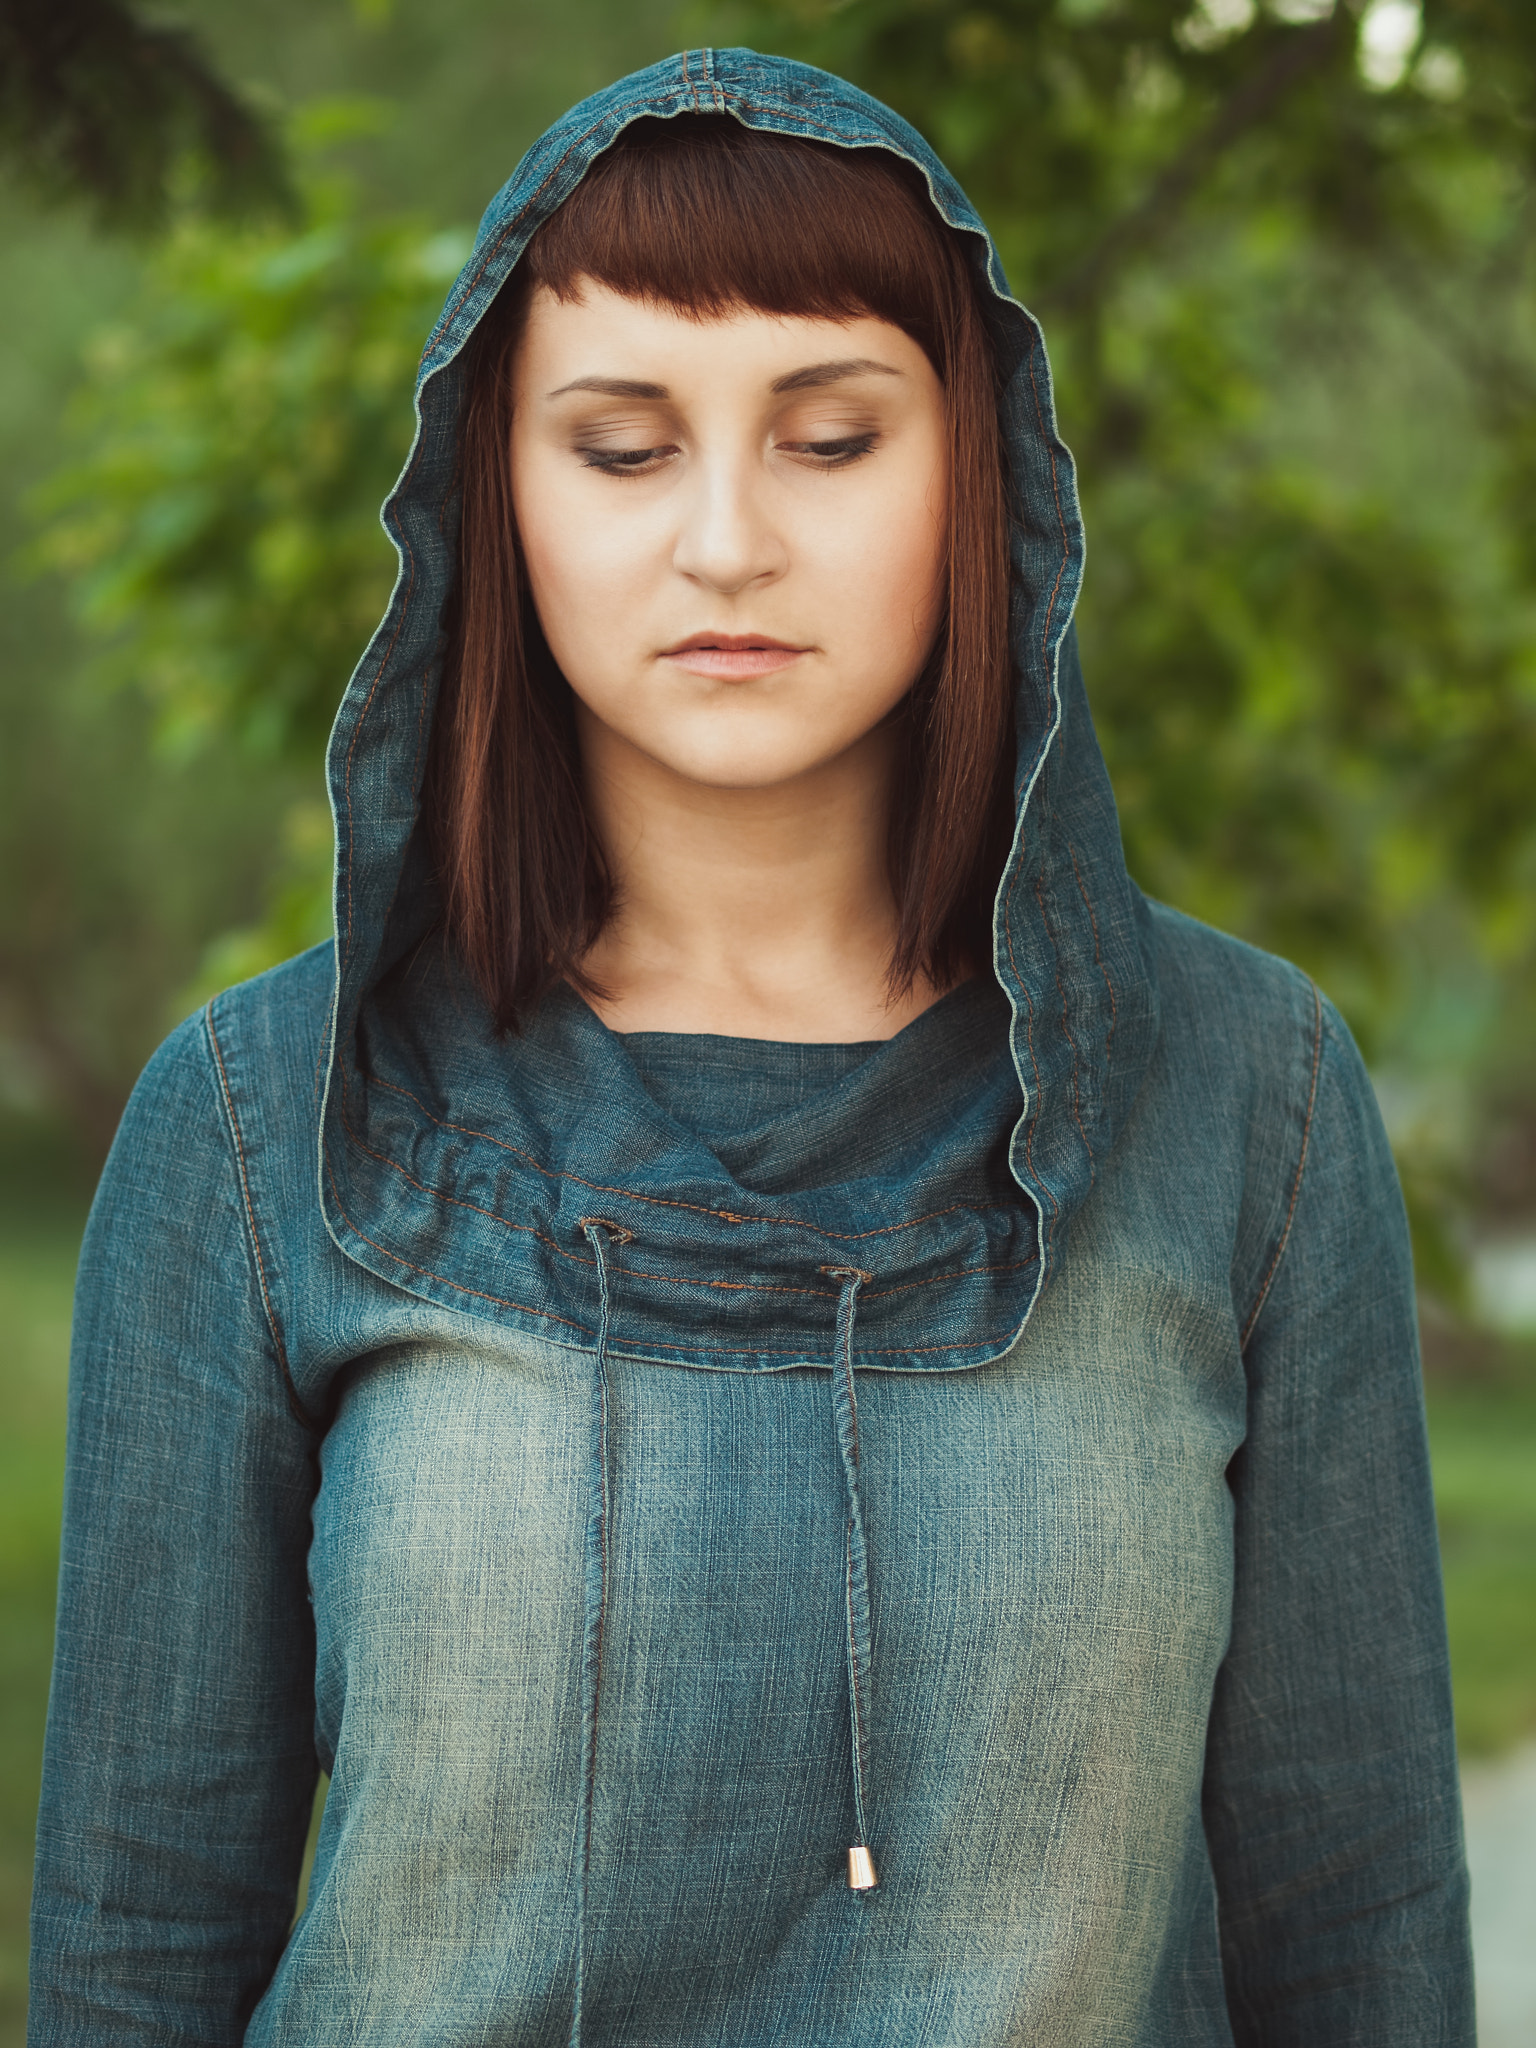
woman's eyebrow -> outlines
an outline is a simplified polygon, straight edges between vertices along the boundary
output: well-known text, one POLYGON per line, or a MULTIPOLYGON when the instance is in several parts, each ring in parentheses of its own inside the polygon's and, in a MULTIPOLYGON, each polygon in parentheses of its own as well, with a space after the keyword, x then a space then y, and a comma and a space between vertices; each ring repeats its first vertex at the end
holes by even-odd
MULTIPOLYGON (((903 374, 893 367, 868 358, 831 360, 792 371, 774 380, 769 387, 774 395, 821 387, 852 377, 871 374, 898 376, 903 374)), ((551 399, 574 392, 590 392, 612 397, 662 402, 672 396, 667 387, 650 381, 595 375, 575 379, 546 395, 551 399)))
POLYGON ((646 400, 666 400, 670 395, 667 387, 648 381, 592 375, 580 378, 547 394, 550 399, 572 392, 582 391, 623 398, 646 400))
POLYGON ((772 382, 769 389, 776 394, 820 387, 851 377, 869 374, 900 376, 901 372, 889 365, 868 358, 856 358, 827 361, 788 373, 772 382))

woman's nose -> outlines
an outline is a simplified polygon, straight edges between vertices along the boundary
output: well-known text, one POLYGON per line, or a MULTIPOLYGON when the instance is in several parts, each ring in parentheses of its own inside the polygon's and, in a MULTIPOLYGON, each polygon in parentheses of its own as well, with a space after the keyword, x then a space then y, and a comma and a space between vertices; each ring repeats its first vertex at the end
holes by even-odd
POLYGON ((732 595, 782 575, 789 562, 789 549, 776 521, 770 519, 752 463, 724 461, 699 465, 674 550, 673 563, 679 573, 725 595, 732 595))

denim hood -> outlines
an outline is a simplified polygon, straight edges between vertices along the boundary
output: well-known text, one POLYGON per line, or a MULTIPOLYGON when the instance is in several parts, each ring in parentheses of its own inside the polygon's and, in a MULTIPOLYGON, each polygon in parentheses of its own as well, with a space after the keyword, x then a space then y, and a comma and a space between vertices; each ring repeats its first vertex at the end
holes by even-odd
POLYGON ((736 48, 688 52, 647 68, 575 107, 534 145, 492 203, 420 361, 413 449, 382 516, 400 561, 390 605, 351 681, 334 728, 327 767, 337 830, 335 1004, 320 1120, 320 1200, 335 1245, 369 1271, 423 1298, 581 1348, 596 1341, 605 1275, 591 1238, 595 1218, 605 1226, 620 1304, 607 1340, 617 1354, 676 1365, 751 1372, 829 1360, 843 1272, 862 1278, 852 1357, 859 1367, 922 1372, 981 1364, 1009 1349, 1063 1257, 1069 1229, 1134 1101, 1159 1029, 1147 906, 1125 871, 1113 798, 1088 711, 1071 627, 1085 553, 1072 458, 1058 434, 1040 326, 1010 293, 997 252, 970 202, 921 137, 892 111, 834 75, 736 48), (536 231, 632 120, 724 112, 749 126, 854 148, 886 148, 920 170, 940 216, 964 237, 1000 362, 1002 419, 1011 469, 1016 832, 994 909, 994 973, 1012 1008, 1008 1101, 985 1086, 903 1106, 903 1127, 874 1158, 860 1142, 876 1107, 857 1071, 796 1121, 792 1149, 835 1164, 796 1182, 788 1159, 775 1187, 774 1132, 754 1141, 751 1185, 649 1099, 620 1040, 572 995, 547 1000, 521 1037, 498 1040, 475 993, 420 971, 437 904, 417 816, 442 648, 440 621, 456 563, 455 448, 467 342, 536 231), (1018 1198, 980 1187, 976 1156, 1012 1125, 1007 1159, 1018 1198))

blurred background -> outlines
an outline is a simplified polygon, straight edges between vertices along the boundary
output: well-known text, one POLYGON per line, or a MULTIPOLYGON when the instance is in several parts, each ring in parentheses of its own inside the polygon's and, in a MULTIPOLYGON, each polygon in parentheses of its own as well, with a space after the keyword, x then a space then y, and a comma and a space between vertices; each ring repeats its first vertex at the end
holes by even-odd
POLYGON ((1079 623, 1091 697, 1114 775, 1132 870, 1148 891, 1300 962, 1339 1001, 1370 1060, 1407 1189, 1423 1296, 1426 1372, 1477 1883, 1485 2048, 1536 2042, 1536 823, 1536 10, 1525 0, 803 0, 756 6, 641 0, 157 0, 0 0, 0 757, 0 2045, 22 2040, 25 1905, 53 1600, 70 1284, 83 1211, 128 1088, 154 1043, 206 994, 328 935, 329 822, 320 769, 327 724, 394 575, 376 513, 409 444, 414 361, 484 205, 537 132, 576 98, 688 42, 745 43, 822 62, 890 100, 934 142, 976 199, 1053 348, 1063 430, 1079 461, 1091 551, 1079 623))

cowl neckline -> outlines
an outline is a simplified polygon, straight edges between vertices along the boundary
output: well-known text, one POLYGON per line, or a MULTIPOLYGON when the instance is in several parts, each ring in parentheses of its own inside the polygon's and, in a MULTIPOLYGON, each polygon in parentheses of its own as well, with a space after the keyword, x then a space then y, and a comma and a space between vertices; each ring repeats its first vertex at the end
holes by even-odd
POLYGON ((959 1116, 984 1091, 997 1098, 996 1126, 975 1174, 974 1198, 988 1204, 1020 1200, 1007 1165, 1007 1142, 1016 1114, 1006 1000, 991 977, 971 976, 951 989, 890 1038, 835 1042, 792 1041, 710 1033, 609 1032, 630 1061, 645 1092, 664 1116, 707 1147, 737 1183, 762 1194, 799 1192, 861 1169, 878 1176, 898 1171, 915 1138, 946 1118, 959 1116))

